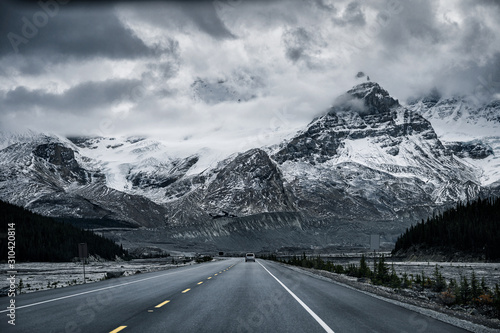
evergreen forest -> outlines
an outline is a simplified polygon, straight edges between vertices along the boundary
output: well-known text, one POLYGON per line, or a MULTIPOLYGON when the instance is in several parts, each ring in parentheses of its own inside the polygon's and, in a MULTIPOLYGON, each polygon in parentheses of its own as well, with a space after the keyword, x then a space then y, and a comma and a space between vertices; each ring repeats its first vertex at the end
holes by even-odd
POLYGON ((67 223, 55 221, 54 219, 37 214, 21 207, 0 201, 0 247, 0 260, 6 262, 9 250, 14 250, 16 262, 68 262, 79 256, 78 249, 78 243, 87 243, 88 254, 110 260, 114 260, 116 256, 126 259, 130 258, 128 252, 111 240, 96 234, 91 231, 79 228, 67 223), (14 239, 7 236, 13 236, 13 230, 15 234, 15 244, 9 242, 14 239))
POLYGON ((413 248, 442 250, 451 251, 458 251, 478 256, 483 256, 488 260, 496 260, 500 259, 500 198, 493 199, 478 199, 474 201, 465 203, 460 203, 455 207, 435 216, 410 227, 397 240, 393 254, 413 248))

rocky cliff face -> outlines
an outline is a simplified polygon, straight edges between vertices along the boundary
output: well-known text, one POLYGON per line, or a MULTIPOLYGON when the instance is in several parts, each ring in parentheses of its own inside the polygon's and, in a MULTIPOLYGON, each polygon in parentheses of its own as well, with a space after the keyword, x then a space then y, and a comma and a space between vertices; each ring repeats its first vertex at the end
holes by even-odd
POLYGON ((253 149, 235 157, 228 165, 218 172, 214 180, 207 186, 202 200, 205 210, 217 214, 221 212, 227 212, 232 215, 239 216, 243 216, 267 212, 272 212, 291 211, 295 210, 292 202, 290 198, 291 194, 287 192, 284 186, 284 181, 281 172, 278 167, 263 150, 257 149, 253 149))
MULTIPOLYGON (((56 142, 52 142, 38 145, 33 151, 34 158, 39 158, 52 165, 55 173, 56 170, 62 179, 68 182, 75 181, 82 185, 85 185, 91 182, 92 174, 81 168, 75 158, 74 151, 70 148, 64 146, 60 143, 56 142)), ((97 173, 95 177, 102 177, 102 175, 97 173)))
POLYGON ((387 91, 382 88, 375 82, 366 82, 361 84, 360 84, 347 91, 346 97, 347 101, 351 101, 351 103, 344 103, 346 102, 341 96, 340 100, 343 102, 334 109, 334 113, 339 106, 345 109, 351 109, 350 105, 357 100, 363 102, 364 109, 361 113, 375 114, 388 113, 394 106, 398 106, 399 104, 398 100, 392 98, 387 91))
POLYGON ((447 143, 446 146, 449 149, 457 156, 461 158, 469 158, 477 160, 481 160, 486 158, 494 154, 493 149, 488 145, 481 141, 477 140, 472 140, 474 141, 464 142, 456 141, 447 143))

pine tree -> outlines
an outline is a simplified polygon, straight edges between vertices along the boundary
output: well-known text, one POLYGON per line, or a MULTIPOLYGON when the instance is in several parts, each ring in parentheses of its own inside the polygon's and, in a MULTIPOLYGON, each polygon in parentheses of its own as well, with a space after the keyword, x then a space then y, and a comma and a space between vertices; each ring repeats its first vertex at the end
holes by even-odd
POLYGON ((437 292, 440 292, 446 289, 447 285, 446 286, 446 281, 442 275, 439 271, 437 264, 436 263, 434 274, 434 279, 433 290, 437 292))
POLYGON ((481 294, 481 290, 476 275, 474 271, 472 271, 471 282, 471 296, 472 300, 476 301, 478 299, 481 294))
POLYGON ((390 281, 389 269, 386 264, 384 255, 382 255, 378 262, 377 269, 376 282, 379 284, 384 284, 390 281))
POLYGON ((369 277, 371 276, 371 272, 366 261, 365 255, 363 254, 360 261, 359 273, 359 277, 369 277))
POLYGON ((460 303, 466 304, 470 302, 471 298, 471 288, 469 283, 466 277, 464 275, 461 279, 461 283, 459 289, 459 293, 457 299, 458 299, 460 303))
POLYGON ((401 286, 401 281, 399 277, 398 277, 394 268, 394 264, 391 265, 391 270, 390 283, 389 283, 391 287, 396 288, 400 288, 401 286))

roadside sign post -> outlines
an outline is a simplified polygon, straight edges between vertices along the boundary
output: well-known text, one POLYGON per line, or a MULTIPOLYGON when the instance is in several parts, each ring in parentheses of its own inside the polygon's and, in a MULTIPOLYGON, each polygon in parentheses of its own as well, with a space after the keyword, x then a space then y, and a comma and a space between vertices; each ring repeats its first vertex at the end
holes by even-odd
POLYGON ((80 243, 78 244, 79 256, 82 260, 83 258, 83 273, 84 283, 86 283, 85 270, 85 264, 87 256, 88 256, 87 243, 80 243))

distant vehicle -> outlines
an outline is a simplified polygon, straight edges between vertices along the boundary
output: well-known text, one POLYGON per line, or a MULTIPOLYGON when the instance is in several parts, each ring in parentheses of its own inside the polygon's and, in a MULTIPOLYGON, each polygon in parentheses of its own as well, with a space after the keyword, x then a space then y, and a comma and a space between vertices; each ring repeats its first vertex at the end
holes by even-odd
POLYGON ((254 253, 247 253, 245 257, 245 262, 251 261, 255 262, 255 257, 254 253))

